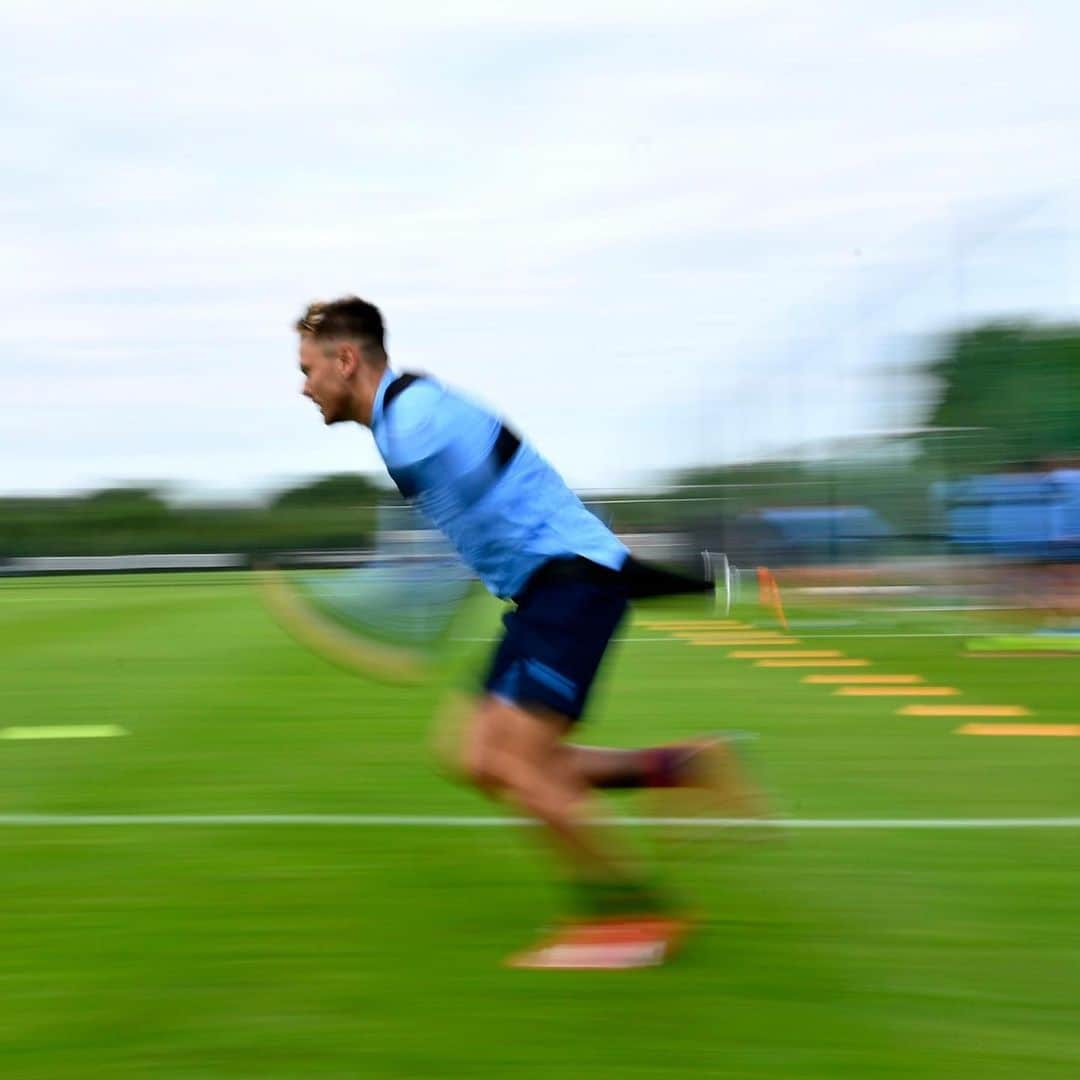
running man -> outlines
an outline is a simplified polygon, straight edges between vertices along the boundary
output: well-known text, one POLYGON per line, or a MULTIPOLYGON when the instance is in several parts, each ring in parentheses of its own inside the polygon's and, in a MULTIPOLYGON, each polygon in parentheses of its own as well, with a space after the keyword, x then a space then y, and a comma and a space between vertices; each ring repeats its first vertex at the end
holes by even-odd
POLYGON ((376 307, 354 296, 312 304, 296 323, 304 394, 318 406, 327 425, 352 421, 369 428, 390 475, 403 496, 441 530, 492 594, 514 603, 481 690, 469 707, 455 761, 456 771, 484 793, 511 806, 540 823, 574 882, 580 917, 547 942, 510 960, 513 965, 532 967, 631 967, 662 962, 678 943, 686 925, 589 824, 588 795, 593 788, 710 787, 741 810, 749 810, 754 794, 738 777, 729 743, 720 738, 634 750, 585 747, 565 741, 583 713, 589 690, 609 644, 634 597, 711 590, 713 583, 693 581, 638 563, 614 534, 579 501, 552 467, 498 417, 427 376, 398 374, 389 366, 382 316, 376 307))

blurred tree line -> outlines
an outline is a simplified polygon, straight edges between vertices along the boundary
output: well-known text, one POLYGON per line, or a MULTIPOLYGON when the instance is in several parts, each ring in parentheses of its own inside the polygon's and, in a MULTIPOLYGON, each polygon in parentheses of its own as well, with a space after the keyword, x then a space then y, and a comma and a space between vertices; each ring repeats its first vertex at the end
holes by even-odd
POLYGON ((299 549, 363 548, 374 543, 376 506, 388 493, 361 475, 332 475, 288 489, 262 506, 179 506, 170 504, 162 494, 154 489, 115 487, 80 496, 0 498, 0 556, 247 552, 299 549))
MULTIPOLYGON (((589 501, 617 530, 698 529, 768 506, 865 506, 877 512, 900 535, 918 541, 940 531, 928 490, 935 481, 974 473, 1075 461, 1080 450, 1080 327, 994 322, 943 337, 923 366, 939 387, 922 429, 888 443, 851 442, 833 447, 827 458, 753 463, 688 470, 675 477, 675 486, 661 495, 598 497, 589 501)), ((153 489, 120 487, 68 498, 0 498, 0 556, 230 552, 371 547, 374 543, 377 505, 397 497, 365 476, 343 474, 324 477, 286 490, 261 506, 177 506, 153 489)))

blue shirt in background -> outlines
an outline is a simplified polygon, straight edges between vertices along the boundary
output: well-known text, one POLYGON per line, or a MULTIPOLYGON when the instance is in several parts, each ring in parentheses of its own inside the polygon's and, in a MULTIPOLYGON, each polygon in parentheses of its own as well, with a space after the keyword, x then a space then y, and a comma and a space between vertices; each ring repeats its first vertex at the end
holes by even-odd
POLYGON ((387 368, 374 399, 371 427, 377 447, 390 473, 415 493, 414 504, 450 541, 467 564, 496 596, 511 597, 520 591, 529 577, 545 562, 554 557, 582 556, 611 569, 621 569, 629 550, 582 503, 545 459, 525 441, 504 466, 493 451, 502 425, 498 417, 426 376, 406 388, 385 411, 383 403, 387 387, 398 375, 387 368))

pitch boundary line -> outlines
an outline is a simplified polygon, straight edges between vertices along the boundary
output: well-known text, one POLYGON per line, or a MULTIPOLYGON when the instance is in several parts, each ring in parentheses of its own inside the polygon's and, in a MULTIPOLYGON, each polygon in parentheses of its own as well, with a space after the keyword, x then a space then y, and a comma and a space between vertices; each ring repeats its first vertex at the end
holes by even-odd
MULTIPOLYGON (((324 826, 383 828, 406 827, 456 829, 499 827, 532 827, 535 823, 514 817, 491 816, 345 814, 29 814, 0 813, 0 827, 222 826, 324 826)), ((874 829, 907 830, 1075 828, 1080 828, 1080 817, 998 818, 798 818, 760 819, 708 817, 634 817, 602 819, 596 824, 617 827, 761 828, 797 830, 857 830, 874 829)))

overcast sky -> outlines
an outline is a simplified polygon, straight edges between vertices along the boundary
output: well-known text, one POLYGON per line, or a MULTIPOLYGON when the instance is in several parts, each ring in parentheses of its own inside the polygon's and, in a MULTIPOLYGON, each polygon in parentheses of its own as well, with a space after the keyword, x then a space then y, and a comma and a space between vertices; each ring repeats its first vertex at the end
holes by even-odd
POLYGON ((300 391, 291 322, 310 299, 356 292, 384 308, 395 366, 428 370, 494 404, 580 486, 623 485, 683 464, 757 456, 796 444, 914 423, 913 386, 897 372, 940 327, 992 312, 1074 317, 1080 292, 1075 196, 1080 165, 1080 76, 1075 56, 1080 22, 1076 2, 768 2, 354 3, 255 4, 3 2, 0 6, 0 372, 0 491, 63 491, 127 480, 175 481, 188 493, 259 491, 310 474, 380 467, 366 431, 325 428, 300 391))

